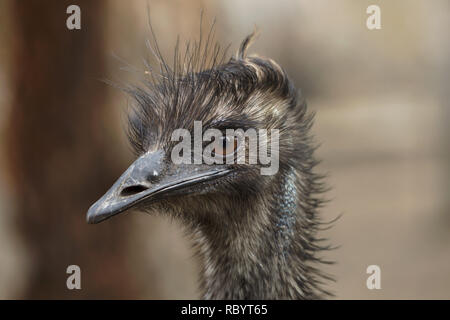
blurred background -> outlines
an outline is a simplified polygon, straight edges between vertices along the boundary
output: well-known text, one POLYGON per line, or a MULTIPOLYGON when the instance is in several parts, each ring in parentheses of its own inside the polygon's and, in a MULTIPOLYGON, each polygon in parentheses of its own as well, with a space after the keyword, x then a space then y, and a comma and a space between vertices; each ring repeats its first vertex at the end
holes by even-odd
POLYGON ((196 286, 199 264, 179 225, 161 218, 133 212, 94 226, 85 224, 85 215, 89 206, 104 193, 133 159, 124 134, 125 116, 128 99, 123 93, 103 83, 99 79, 139 82, 139 74, 121 71, 123 64, 116 56, 143 70, 142 59, 151 58, 144 44, 150 36, 147 26, 148 11, 164 56, 171 57, 178 33, 183 40, 198 39, 200 11, 204 10, 205 31, 216 17, 216 40, 235 51, 243 38, 258 25, 261 34, 249 52, 273 58, 283 66, 306 97, 310 110, 317 112, 313 131, 320 146, 317 156, 323 161, 317 170, 328 175, 330 204, 321 212, 326 221, 342 215, 333 228, 323 234, 341 248, 326 255, 338 263, 326 269, 338 279, 328 287, 341 299, 450 299, 450 44, 450 4, 449 0, 417 1, 413 0, 381 1, 344 0, 340 1, 183 0, 24 1, 0 0, 0 278, 0 298, 49 298, 53 299, 104 298, 195 299, 200 297, 196 286), (82 271, 82 290, 66 290, 67 265, 78 264, 82 271), (66 9, 71 3, 81 7, 81 30, 71 31, 66 28, 66 9), (382 30, 366 29, 366 8, 372 4, 380 5, 382 30), (373 264, 381 266, 381 290, 367 290, 366 267, 373 264))

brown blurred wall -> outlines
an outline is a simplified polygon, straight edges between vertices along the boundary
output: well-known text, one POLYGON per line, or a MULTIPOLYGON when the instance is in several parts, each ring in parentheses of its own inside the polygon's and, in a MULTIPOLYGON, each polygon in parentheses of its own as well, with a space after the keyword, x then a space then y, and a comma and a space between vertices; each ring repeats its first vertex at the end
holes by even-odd
POLYGON ((105 191, 105 186, 111 184, 121 169, 121 165, 113 155, 111 145, 115 145, 108 133, 105 85, 97 80, 105 76, 105 60, 103 56, 105 15, 103 13, 107 5, 106 1, 75 1, 82 9, 82 30, 71 31, 66 28, 66 8, 74 1, 52 1, 30 0, 25 2, 11 1, 10 7, 15 35, 12 48, 12 106, 9 118, 7 145, 8 163, 16 201, 16 220, 18 229, 30 255, 29 279, 21 298, 136 298, 137 291, 133 276, 128 270, 125 238, 129 231, 129 222, 119 219, 110 223, 94 227, 86 224, 85 214, 90 204, 105 191), (66 285, 66 267, 73 264, 80 266, 82 277, 82 290, 67 290, 66 285))

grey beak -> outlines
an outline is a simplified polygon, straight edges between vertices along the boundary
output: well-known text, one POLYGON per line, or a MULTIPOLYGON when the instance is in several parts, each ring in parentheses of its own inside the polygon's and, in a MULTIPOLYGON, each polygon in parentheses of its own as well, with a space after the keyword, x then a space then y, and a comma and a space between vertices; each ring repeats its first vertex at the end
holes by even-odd
POLYGON ((209 166, 205 169, 204 166, 196 167, 193 165, 186 165, 178 167, 173 171, 164 161, 164 151, 158 151, 151 153, 147 153, 138 158, 120 177, 104 195, 90 207, 87 213, 87 223, 98 223, 122 212, 144 201, 159 200, 175 191, 206 181, 225 175, 231 171, 223 168, 219 169, 214 169, 209 166))
POLYGON ((147 153, 138 158, 120 177, 104 195, 89 208, 87 215, 87 219, 88 223, 97 223, 124 211, 140 201, 144 197, 148 194, 154 180, 158 178, 162 171, 163 167, 163 161, 164 153, 161 151, 153 153, 147 153))

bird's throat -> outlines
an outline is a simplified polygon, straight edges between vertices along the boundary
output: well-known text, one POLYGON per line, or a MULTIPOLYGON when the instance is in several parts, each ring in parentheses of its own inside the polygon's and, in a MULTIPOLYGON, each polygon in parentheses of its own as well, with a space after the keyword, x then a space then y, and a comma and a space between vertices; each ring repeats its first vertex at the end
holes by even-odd
POLYGON ((231 213, 242 217, 237 225, 224 225, 220 228, 213 229, 205 228, 197 232, 197 243, 203 262, 202 283, 205 299, 293 299, 309 298, 311 294, 301 282, 308 278, 306 266, 302 264, 303 254, 297 237, 303 237, 298 231, 298 224, 302 214, 299 210, 296 183, 296 176, 294 172, 290 172, 280 177, 279 186, 274 190, 272 202, 262 200, 251 206, 241 206, 242 210, 231 213))

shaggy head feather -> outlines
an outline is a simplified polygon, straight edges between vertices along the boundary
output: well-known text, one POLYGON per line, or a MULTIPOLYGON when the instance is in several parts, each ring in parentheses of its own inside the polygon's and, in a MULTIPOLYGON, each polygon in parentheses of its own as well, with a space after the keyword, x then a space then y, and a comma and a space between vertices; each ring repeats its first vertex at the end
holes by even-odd
POLYGON ((314 147, 309 133, 313 117, 307 110, 306 104, 284 70, 273 60, 247 54, 249 44, 253 41, 255 33, 245 38, 235 56, 226 61, 226 50, 221 50, 218 44, 212 45, 212 31, 206 40, 188 44, 182 55, 177 44, 172 68, 165 62, 156 43, 151 47, 160 65, 159 72, 149 69, 144 87, 129 86, 125 90, 134 98, 133 109, 129 117, 129 139, 137 155, 161 151, 166 155, 163 160, 170 166, 170 153, 175 144, 171 139, 172 132, 178 128, 193 130, 195 121, 202 121, 204 130, 211 128, 223 130, 231 128, 279 129, 279 170, 276 175, 260 175, 261 164, 224 164, 232 173, 181 191, 156 202, 143 201, 136 206, 151 213, 166 214, 180 220, 187 228, 203 261, 201 283, 204 299, 296 299, 319 298, 328 294, 321 286, 329 278, 317 268, 323 262, 317 253, 330 247, 320 245, 316 236, 321 224, 317 210, 324 203, 320 195, 324 190, 321 177, 313 171, 317 163, 313 155, 314 147))

